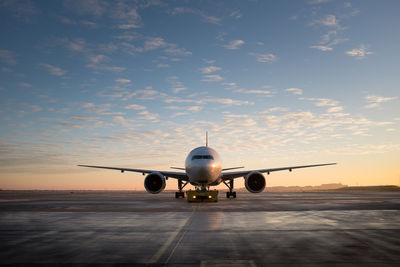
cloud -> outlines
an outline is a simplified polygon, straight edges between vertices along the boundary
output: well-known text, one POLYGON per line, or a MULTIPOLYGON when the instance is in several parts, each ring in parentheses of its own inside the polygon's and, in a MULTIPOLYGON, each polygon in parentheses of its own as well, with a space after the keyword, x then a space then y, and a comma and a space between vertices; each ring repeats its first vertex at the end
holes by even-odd
POLYGON ((349 55, 350 56, 355 57, 359 59, 362 59, 366 57, 366 55, 369 55, 374 53, 370 51, 367 51, 367 49, 365 45, 360 45, 360 47, 358 48, 353 49, 345 52, 345 54, 349 55))
POLYGON ((124 83, 122 84, 129 83, 131 82, 131 80, 123 78, 119 78, 114 81, 118 83, 124 83))
POLYGON ((18 84, 22 87, 31 87, 33 86, 29 83, 25 82, 21 82, 18 84))
POLYGON ((175 94, 185 90, 187 90, 187 89, 181 81, 178 80, 180 79, 176 76, 171 76, 167 78, 168 84, 169 82, 172 86, 172 90, 175 94))
POLYGON ((96 121, 100 118, 99 117, 87 116, 74 115, 69 117, 70 120, 75 120, 79 121, 90 122, 96 121))
POLYGON ((287 88, 286 91, 291 92, 295 95, 302 95, 303 92, 302 89, 296 88, 287 88))
POLYGON ((397 97, 385 97, 374 95, 367 95, 365 98, 365 99, 369 104, 364 106, 364 108, 376 108, 380 106, 381 104, 392 100, 397 99, 397 97))
POLYGON ((306 100, 313 101, 315 106, 321 107, 328 106, 337 106, 339 102, 331 99, 325 98, 300 98, 300 100, 306 100))
POLYGON ((134 104, 130 104, 132 105, 128 105, 123 108, 127 109, 140 110, 144 110, 147 108, 145 107, 140 105, 134 104))
POLYGON ((171 15, 184 14, 192 14, 199 15, 205 21, 214 24, 219 24, 219 23, 221 19, 214 16, 207 15, 202 11, 198 9, 193 8, 177 7, 175 8, 169 12, 171 15))
POLYGON ((129 29, 134 29, 141 28, 141 25, 135 24, 121 24, 117 27, 120 29, 128 30, 129 29))
POLYGON ((142 115, 136 118, 138 119, 147 120, 155 121, 159 121, 158 120, 159 115, 157 114, 151 113, 146 110, 142 111, 137 114, 142 115))
POLYGON ((319 49, 317 50, 326 51, 331 51, 332 49, 332 48, 328 46, 318 45, 313 45, 315 46, 310 46, 310 48, 319 49))
POLYGON ((252 104, 251 102, 247 101, 237 100, 226 98, 213 98, 209 97, 204 99, 204 102, 208 102, 217 103, 228 105, 236 105, 240 106, 241 105, 245 105, 252 104))
POLYGON ((226 48, 232 50, 236 50, 240 48, 245 42, 242 40, 234 40, 232 41, 226 45, 223 46, 226 48))
POLYGON ((67 47, 70 50, 77 52, 83 52, 85 50, 86 46, 86 41, 83 39, 76 39, 76 40, 68 42, 67 47))
POLYGON ((232 11, 229 15, 229 16, 234 18, 236 19, 240 19, 242 16, 242 12, 241 14, 240 10, 236 10, 232 11))
POLYGON ((184 48, 179 48, 174 44, 168 44, 169 47, 164 50, 165 53, 178 56, 185 56, 190 55, 193 53, 189 51, 188 51, 184 48))
POLYGON ((223 78, 219 75, 213 74, 215 75, 204 75, 202 81, 205 82, 218 82, 223 80, 223 78))
POLYGON ((186 108, 185 109, 185 110, 192 111, 196 112, 201 110, 203 108, 200 106, 190 106, 186 108))
POLYGON ((235 90, 235 92, 246 94, 258 94, 272 96, 273 93, 269 90, 254 90, 244 89, 243 88, 235 90))
POLYGON ((20 105, 21 107, 27 109, 29 109, 33 112, 38 112, 42 110, 42 108, 41 107, 37 105, 21 104, 20 105))
POLYGON ((88 64, 87 67, 96 70, 100 70, 112 72, 118 73, 122 72, 126 70, 126 67, 112 66, 104 64, 88 64))
POLYGON ((159 37, 149 37, 144 43, 144 47, 142 48, 146 51, 149 51, 157 49, 161 47, 165 47, 167 44, 163 38, 159 37))
POLYGON ((50 72, 50 74, 57 76, 63 76, 67 71, 62 69, 59 67, 44 63, 39 64, 39 66, 50 72))
POLYGON ((14 53, 8 50, 0 50, 0 61, 1 61, 6 64, 13 66, 17 64, 14 53))
POLYGON ((308 3, 309 4, 319 4, 326 3, 332 0, 309 0, 308 3))
POLYGON ((89 60, 92 64, 98 64, 102 61, 108 58, 104 55, 100 54, 95 56, 91 56, 90 55, 89 60))
POLYGON ((326 15, 321 19, 313 22, 316 24, 320 24, 329 27, 335 27, 339 26, 339 22, 336 17, 337 16, 333 15, 329 14, 331 15, 326 15))
POLYGON ((129 124, 126 119, 122 116, 114 116, 112 120, 115 122, 116 122, 122 125, 123 126, 129 126, 129 124))
POLYGON ((89 15, 93 16, 98 17, 102 16, 108 9, 108 6, 106 1, 98 0, 65 0, 64 5, 66 8, 74 11, 81 15, 89 15))
POLYGON ((79 104, 82 106, 80 107, 87 108, 94 108, 95 107, 94 103, 86 102, 88 103, 83 103, 79 104))
POLYGON ((249 53, 249 55, 254 56, 255 56, 257 61, 259 62, 266 63, 271 63, 277 60, 277 59, 276 55, 269 53, 271 54, 265 54, 253 53, 249 53))
POLYGON ((27 0, 23 1, 1 1, 0 4, 0 8, 8 9, 8 12, 15 16, 17 18, 26 22, 29 22, 31 18, 38 14, 39 12, 34 3, 36 1, 32 1, 27 0))
POLYGON ((198 69, 201 70, 199 71, 206 74, 215 72, 221 70, 221 68, 216 66, 210 66, 202 68, 198 69))
POLYGON ((326 111, 329 113, 333 113, 338 112, 343 110, 343 107, 341 106, 335 106, 330 108, 326 111))
POLYGON ((171 66, 168 64, 162 63, 160 63, 155 66, 158 68, 166 68, 171 66))

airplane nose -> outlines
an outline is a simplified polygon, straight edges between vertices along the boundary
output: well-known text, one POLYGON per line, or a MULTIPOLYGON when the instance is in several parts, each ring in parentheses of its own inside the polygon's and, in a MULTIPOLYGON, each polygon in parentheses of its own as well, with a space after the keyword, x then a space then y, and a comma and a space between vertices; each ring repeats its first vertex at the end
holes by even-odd
POLYGON ((212 168, 211 166, 199 166, 198 169, 198 178, 199 182, 209 182, 211 178, 211 174, 212 168))

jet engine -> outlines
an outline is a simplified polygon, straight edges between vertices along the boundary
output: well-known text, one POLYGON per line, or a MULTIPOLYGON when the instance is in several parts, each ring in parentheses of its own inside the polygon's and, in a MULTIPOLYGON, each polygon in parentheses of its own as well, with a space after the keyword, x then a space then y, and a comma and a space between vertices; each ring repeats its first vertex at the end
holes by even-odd
POLYGON ((154 194, 157 194, 164 190, 164 189, 166 185, 166 180, 164 176, 160 173, 158 172, 154 172, 147 175, 144 181, 144 186, 147 192, 154 194))
POLYGON ((254 171, 245 176, 245 186, 248 191, 252 193, 259 193, 263 191, 266 185, 265 177, 259 172, 254 171))

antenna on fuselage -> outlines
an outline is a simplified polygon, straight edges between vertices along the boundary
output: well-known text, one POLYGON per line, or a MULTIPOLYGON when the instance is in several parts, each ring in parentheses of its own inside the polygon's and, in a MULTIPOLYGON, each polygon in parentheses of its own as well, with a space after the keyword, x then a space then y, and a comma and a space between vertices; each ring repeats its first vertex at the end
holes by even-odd
POLYGON ((208 147, 208 131, 206 131, 206 147, 208 147))

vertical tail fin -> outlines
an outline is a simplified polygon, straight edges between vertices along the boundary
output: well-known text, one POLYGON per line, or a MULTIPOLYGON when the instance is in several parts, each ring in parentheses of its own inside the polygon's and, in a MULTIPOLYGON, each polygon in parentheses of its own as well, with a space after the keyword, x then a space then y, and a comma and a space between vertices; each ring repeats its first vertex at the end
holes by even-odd
POLYGON ((208 131, 206 131, 206 147, 208 147, 208 131))

